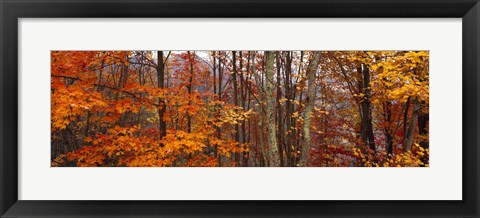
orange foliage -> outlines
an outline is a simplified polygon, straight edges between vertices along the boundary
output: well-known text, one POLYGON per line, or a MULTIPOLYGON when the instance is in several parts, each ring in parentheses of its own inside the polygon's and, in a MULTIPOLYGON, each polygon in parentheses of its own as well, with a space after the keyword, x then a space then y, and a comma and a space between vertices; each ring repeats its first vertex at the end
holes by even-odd
MULTIPOLYGON (((52 51, 51 56, 51 104, 52 166, 75 166, 88 167, 95 166, 156 167, 160 166, 203 167, 228 166, 266 166, 269 161, 265 114, 270 113, 274 116, 281 159, 285 166, 296 166, 301 155, 300 145, 306 100, 306 71, 311 61, 310 52, 276 52, 275 102, 274 111, 265 111, 265 65, 263 52, 238 52, 235 60, 231 57, 233 53, 224 51, 208 52, 168 52, 163 58, 164 67, 159 66, 157 53, 149 51, 52 51), (165 78, 164 86, 159 86, 161 72, 165 78), (162 130, 161 121, 167 124, 162 130)), ((428 166, 428 122, 414 126, 414 142, 411 150, 405 150, 404 146, 406 127, 415 112, 428 117, 429 88, 428 77, 428 52, 390 51, 349 51, 345 52, 322 52, 315 84, 317 90, 310 131, 309 166, 326 166, 407 167, 428 166), (368 148, 360 137, 362 117, 361 103, 367 101, 371 104, 372 124, 375 137, 375 149, 368 148), (364 68, 369 68, 370 83, 361 85, 362 78, 359 72, 364 68)))

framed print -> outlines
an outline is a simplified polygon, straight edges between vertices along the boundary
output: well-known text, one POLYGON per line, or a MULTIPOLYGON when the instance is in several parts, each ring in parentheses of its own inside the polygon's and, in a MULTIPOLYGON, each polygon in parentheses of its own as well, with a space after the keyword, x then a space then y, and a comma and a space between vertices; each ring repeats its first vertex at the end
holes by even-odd
POLYGON ((238 216, 253 217, 268 216, 363 217, 368 216, 405 217, 478 217, 478 99, 479 5, 477 1, 321 1, 265 1, 253 2, 219 1, 48 1, 2 1, 0 154, 1 152, 1 217, 173 217, 238 216))

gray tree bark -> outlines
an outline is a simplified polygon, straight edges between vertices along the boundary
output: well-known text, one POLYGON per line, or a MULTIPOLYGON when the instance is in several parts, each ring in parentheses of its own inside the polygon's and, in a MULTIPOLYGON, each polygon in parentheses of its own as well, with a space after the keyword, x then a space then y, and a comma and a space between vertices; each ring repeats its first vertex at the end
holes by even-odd
POLYGON ((310 134, 310 127, 316 92, 316 83, 315 85, 316 77, 316 73, 318 68, 320 57, 320 52, 313 52, 313 58, 307 72, 308 89, 307 91, 305 112, 303 115, 302 139, 301 152, 301 157, 299 162, 299 166, 307 166, 308 162, 308 158, 310 147, 310 143, 311 139, 310 134))
POLYGON ((265 51, 265 76, 266 74, 265 83, 265 98, 266 103, 265 105, 267 134, 268 150, 269 148, 270 166, 273 167, 280 167, 280 159, 278 150, 276 137, 275 118, 275 110, 274 87, 274 52, 270 51, 265 51))

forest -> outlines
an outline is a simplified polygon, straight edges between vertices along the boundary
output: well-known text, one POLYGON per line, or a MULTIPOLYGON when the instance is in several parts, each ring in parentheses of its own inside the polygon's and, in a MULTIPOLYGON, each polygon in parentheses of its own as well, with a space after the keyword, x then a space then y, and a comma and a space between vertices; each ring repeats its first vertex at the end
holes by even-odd
POLYGON ((429 167, 429 51, 242 51, 51 51, 51 167, 429 167))

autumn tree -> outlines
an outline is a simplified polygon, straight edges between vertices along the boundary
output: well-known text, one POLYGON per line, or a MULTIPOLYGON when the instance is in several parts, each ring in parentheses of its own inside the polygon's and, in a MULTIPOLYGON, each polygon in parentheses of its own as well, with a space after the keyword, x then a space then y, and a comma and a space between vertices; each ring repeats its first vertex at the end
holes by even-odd
POLYGON ((275 118, 275 109, 274 104, 275 106, 274 93, 274 52, 270 51, 266 51, 265 54, 265 104, 266 122, 268 147, 269 149, 270 166, 276 167, 280 166, 280 163, 278 150, 276 137, 275 118))
POLYGON ((51 51, 51 142, 52 166, 138 166, 201 167, 300 166, 353 166, 370 167, 429 166, 429 53, 424 51, 135 51, 51 51))
POLYGON ((310 127, 316 94, 316 75, 319 63, 320 57, 320 51, 312 52, 311 62, 309 65, 307 72, 308 89, 306 99, 306 104, 305 111, 303 116, 302 139, 302 143, 301 148, 302 146, 301 156, 299 164, 301 166, 307 166, 308 162, 308 156, 309 154, 311 137, 310 136, 310 127))

